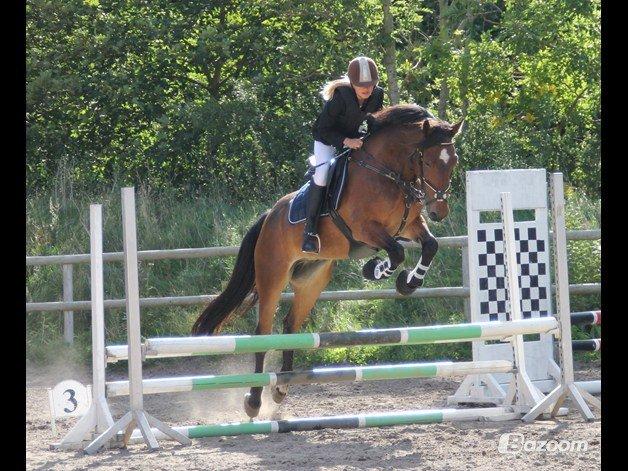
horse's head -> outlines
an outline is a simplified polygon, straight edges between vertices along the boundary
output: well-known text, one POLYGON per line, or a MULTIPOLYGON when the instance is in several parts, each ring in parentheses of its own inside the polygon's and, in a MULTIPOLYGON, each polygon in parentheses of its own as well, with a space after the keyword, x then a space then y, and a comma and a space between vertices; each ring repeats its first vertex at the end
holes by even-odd
POLYGON ((419 144, 419 180, 425 194, 425 208, 430 219, 434 221, 439 221, 445 218, 449 212, 447 200, 451 183, 452 173, 458 161, 458 157, 454 144, 454 138, 461 129, 463 121, 453 125, 437 119, 425 119, 419 126, 422 134, 422 138, 419 144))
POLYGON ((453 142, 454 138, 462 126, 462 121, 454 125, 432 117, 424 108, 413 104, 402 104, 385 108, 367 117, 369 130, 377 143, 372 147, 383 163, 398 171, 394 164, 395 160, 403 159, 403 165, 410 163, 415 172, 418 160, 418 169, 417 182, 425 194, 424 206, 430 218, 435 221, 439 221, 446 217, 449 211, 447 200, 452 173, 458 161, 458 157, 453 142), (394 129, 387 134, 384 129, 394 129), (411 156, 410 162, 406 161, 407 156, 411 156))

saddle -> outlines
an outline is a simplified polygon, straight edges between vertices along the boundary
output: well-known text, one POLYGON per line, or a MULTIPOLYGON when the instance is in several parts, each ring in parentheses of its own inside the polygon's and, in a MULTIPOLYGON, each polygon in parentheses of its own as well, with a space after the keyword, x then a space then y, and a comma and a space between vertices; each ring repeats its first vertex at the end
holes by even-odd
MULTIPOLYGON (((331 217, 336 225, 350 243, 349 257, 353 259, 359 259, 373 256, 379 249, 371 247, 364 243, 354 239, 350 229, 338 213, 338 209, 340 205, 344 189, 346 185, 348 174, 348 166, 350 154, 343 154, 331 160, 328 173, 327 190, 322 202, 320 217, 331 217)), ((288 222, 293 225, 306 221, 306 209, 307 195, 310 185, 310 181, 307 181, 299 190, 290 202, 288 214, 288 222)))

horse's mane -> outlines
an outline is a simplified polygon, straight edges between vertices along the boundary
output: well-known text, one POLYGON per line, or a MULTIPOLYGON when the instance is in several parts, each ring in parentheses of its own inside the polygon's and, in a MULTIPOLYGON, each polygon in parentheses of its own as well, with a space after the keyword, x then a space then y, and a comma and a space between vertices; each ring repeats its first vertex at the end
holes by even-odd
POLYGON ((387 107, 367 117, 369 132, 374 133, 391 126, 415 123, 431 117, 428 111, 419 105, 411 104, 403 104, 387 107))

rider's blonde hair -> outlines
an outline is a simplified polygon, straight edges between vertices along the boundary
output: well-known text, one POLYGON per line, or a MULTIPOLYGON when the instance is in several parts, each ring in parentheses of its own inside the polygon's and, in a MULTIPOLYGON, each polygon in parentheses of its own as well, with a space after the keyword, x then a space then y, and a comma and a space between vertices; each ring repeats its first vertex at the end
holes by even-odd
POLYGON ((323 99, 326 101, 330 100, 333 96, 335 90, 340 86, 346 85, 350 85, 349 77, 346 75, 338 79, 332 80, 326 83, 323 87, 320 93, 323 99))

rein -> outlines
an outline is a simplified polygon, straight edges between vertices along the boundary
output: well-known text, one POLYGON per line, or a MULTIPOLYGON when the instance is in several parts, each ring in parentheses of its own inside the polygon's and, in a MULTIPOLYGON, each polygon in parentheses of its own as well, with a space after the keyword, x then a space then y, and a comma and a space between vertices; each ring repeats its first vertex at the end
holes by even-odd
POLYGON ((423 153, 426 149, 436 146, 453 145, 453 142, 445 142, 431 145, 424 148, 417 147, 406 159, 411 159, 418 154, 419 160, 420 175, 413 181, 407 181, 402 178, 401 174, 391 170, 377 161, 374 156, 364 149, 360 148, 368 158, 375 162, 378 166, 371 165, 362 159, 357 159, 353 158, 353 154, 349 154, 347 158, 350 162, 352 160, 358 165, 373 172, 383 176, 393 181, 402 191, 404 195, 404 213, 399 227, 393 237, 398 236, 405 227, 410 208, 415 203, 419 203, 425 206, 435 201, 444 201, 448 198, 451 185, 451 178, 445 189, 437 189, 424 177, 424 170, 423 153), (426 187, 430 189, 435 195, 426 201, 427 192, 426 187), (420 182, 420 187, 415 186, 420 182))

